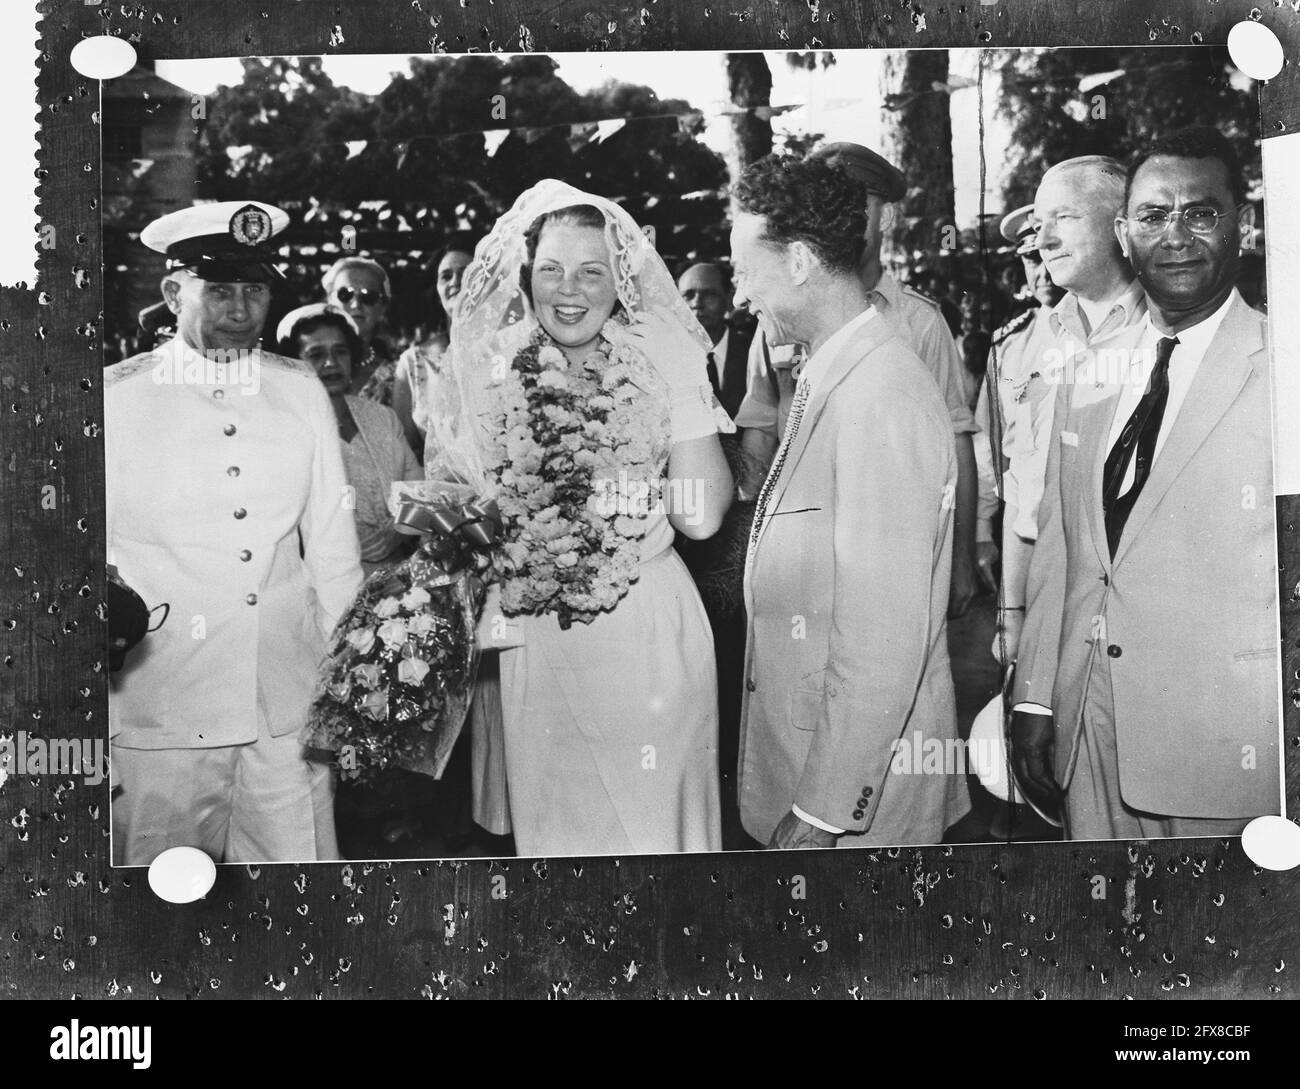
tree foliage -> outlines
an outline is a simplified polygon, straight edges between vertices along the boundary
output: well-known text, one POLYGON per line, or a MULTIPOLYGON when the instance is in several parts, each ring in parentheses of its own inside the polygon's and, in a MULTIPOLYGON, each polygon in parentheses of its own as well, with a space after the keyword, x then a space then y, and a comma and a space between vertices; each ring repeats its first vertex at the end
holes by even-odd
POLYGON ((1049 165, 1077 155, 1104 154, 1125 161, 1153 136, 1191 124, 1207 124, 1220 128, 1235 144, 1251 188, 1259 183, 1259 112, 1253 85, 1232 67, 1225 49, 1217 47, 1168 47, 1157 49, 1098 48, 1005 52, 994 62, 1000 70, 1003 88, 999 111, 1011 125, 1014 160, 1005 189, 1005 208, 1015 208, 1031 202, 1039 178, 1049 165))
POLYGON ((412 59, 380 94, 369 96, 335 85, 313 57, 246 59, 241 84, 219 88, 210 100, 198 157, 199 195, 219 199, 264 199, 296 211, 291 235, 303 264, 296 272, 306 281, 339 254, 342 228, 354 230, 356 249, 390 265, 399 281, 404 268, 424 279, 422 263, 448 232, 464 228, 487 229, 525 188, 549 176, 620 201, 638 223, 654 225, 661 251, 669 261, 725 254, 725 163, 696 137, 700 120, 666 115, 691 113, 689 102, 659 99, 650 88, 613 81, 580 93, 557 75, 558 64, 547 55, 471 55, 412 59), (625 126, 600 143, 590 139, 590 125, 606 119, 625 119, 625 126), (490 155, 482 133, 506 128, 513 130, 490 155))

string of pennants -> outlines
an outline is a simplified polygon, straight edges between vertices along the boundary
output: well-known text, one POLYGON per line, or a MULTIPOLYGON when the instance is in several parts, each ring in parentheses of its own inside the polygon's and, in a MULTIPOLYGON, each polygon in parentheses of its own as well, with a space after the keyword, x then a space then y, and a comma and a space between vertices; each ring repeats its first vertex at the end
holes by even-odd
MULTIPOLYGON (((413 137, 401 140, 358 140, 318 145, 346 148, 348 161, 357 157, 373 146, 389 146, 397 149, 399 170, 412 145, 481 135, 487 156, 492 159, 510 136, 517 135, 527 144, 533 144, 556 130, 567 130, 567 143, 575 153, 585 146, 602 143, 631 123, 676 119, 680 133, 690 134, 701 121, 749 114, 764 120, 805 108, 805 103, 738 107, 707 113, 698 109, 592 121, 466 130, 413 137)), ((253 152, 273 152, 274 148, 256 145, 239 145, 226 148, 228 157, 236 164, 253 152)), ((858 99, 835 99, 822 104, 822 108, 829 110, 845 108, 860 103, 858 99)))

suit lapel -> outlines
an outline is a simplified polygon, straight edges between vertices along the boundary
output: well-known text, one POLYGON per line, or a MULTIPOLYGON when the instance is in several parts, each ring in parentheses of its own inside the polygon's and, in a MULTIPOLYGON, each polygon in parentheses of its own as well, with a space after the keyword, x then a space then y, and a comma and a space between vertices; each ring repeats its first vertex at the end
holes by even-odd
POLYGON ((1116 564, 1120 561, 1163 497, 1237 397, 1260 358, 1264 348, 1261 326, 1243 300, 1237 299, 1225 316, 1200 365, 1188 393, 1128 519, 1115 556, 1116 564))
POLYGON ((1081 451, 1079 463, 1090 476, 1080 483, 1081 492, 1086 498, 1087 518, 1093 543, 1099 558, 1107 572, 1112 567, 1105 525, 1103 505, 1103 486, 1105 463, 1109 450, 1109 437, 1120 402, 1120 393, 1118 387, 1114 395, 1096 406, 1096 419, 1093 425, 1079 427, 1080 442, 1086 441, 1088 447, 1081 451))
POLYGON ((810 436, 833 390, 863 359, 896 334, 891 326, 877 313, 830 363, 805 407, 798 431, 783 463, 781 474, 775 483, 766 508, 767 514, 760 529, 759 544, 770 525, 772 516, 777 511, 797 465, 808 444, 810 436))

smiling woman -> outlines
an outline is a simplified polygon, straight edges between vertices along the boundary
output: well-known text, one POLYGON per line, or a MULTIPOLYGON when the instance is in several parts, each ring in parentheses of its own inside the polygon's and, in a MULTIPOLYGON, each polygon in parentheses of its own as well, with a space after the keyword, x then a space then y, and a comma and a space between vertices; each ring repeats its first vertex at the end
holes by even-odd
POLYGON ((355 324, 347 312, 327 303, 309 305, 288 313, 277 329, 280 353, 310 363, 329 394, 338 427, 345 472, 352 497, 352 509, 360 546, 363 572, 368 575, 398 557, 404 538, 397 532, 386 501, 392 482, 420 478, 421 469, 404 437, 399 421, 391 409, 350 392, 354 361, 362 357, 362 342, 355 324))
POLYGON ((592 206, 574 206, 541 217, 524 236, 529 262, 520 269, 521 285, 532 304, 539 322, 571 359, 578 361, 597 340, 602 327, 619 305, 604 232, 604 216, 592 206))

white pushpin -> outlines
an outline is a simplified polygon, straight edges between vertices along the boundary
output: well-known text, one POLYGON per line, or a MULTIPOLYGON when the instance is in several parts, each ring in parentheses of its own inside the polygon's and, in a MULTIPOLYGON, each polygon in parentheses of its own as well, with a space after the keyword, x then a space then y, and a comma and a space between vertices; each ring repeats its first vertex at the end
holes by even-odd
POLYGON ((1278 815, 1264 815, 1251 820, 1243 830, 1241 838, 1241 849, 1255 865, 1268 870, 1285 871, 1300 867, 1300 826, 1278 815))
POLYGON ((156 857, 150 865, 148 875, 150 887, 159 898, 173 904, 191 903, 207 895, 215 882, 216 866, 212 858, 199 849, 187 846, 177 846, 165 850, 156 857))
POLYGON ((1228 33, 1227 44, 1230 58, 1234 66, 1251 78, 1257 80, 1269 80, 1277 76, 1283 67, 1284 57, 1282 46, 1276 34, 1266 26, 1250 20, 1245 20, 1235 24, 1228 33))
POLYGON ((69 58, 73 68, 80 74, 90 79, 105 80, 116 78, 132 70, 137 64, 137 55, 133 45, 123 39, 109 35, 102 35, 81 40, 72 48, 69 58))

